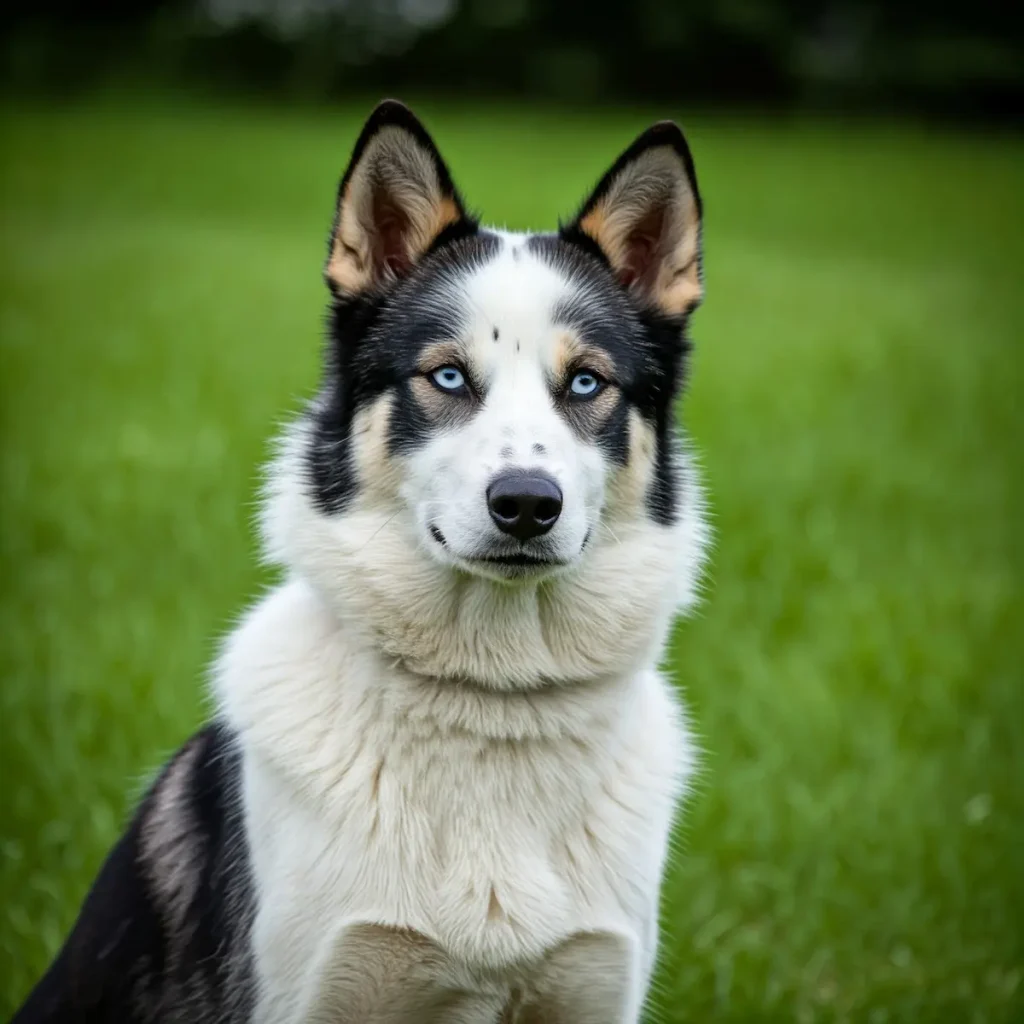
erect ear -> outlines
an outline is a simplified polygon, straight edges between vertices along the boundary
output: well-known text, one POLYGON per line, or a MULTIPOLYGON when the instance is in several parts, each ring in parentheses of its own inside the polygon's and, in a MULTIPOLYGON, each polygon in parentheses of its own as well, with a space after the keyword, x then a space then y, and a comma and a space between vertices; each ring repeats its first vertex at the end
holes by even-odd
POLYGON ((564 238, 594 242, 605 256, 620 282, 648 304, 671 316, 685 315, 699 303, 703 295, 701 261, 701 203, 692 158, 680 128, 670 121, 661 121, 642 133, 605 174, 572 223, 561 230, 564 238))
POLYGON ((349 165, 340 183, 325 272, 327 283, 337 294, 349 296, 380 289, 409 271, 444 231, 460 226, 469 234, 477 228, 475 222, 468 218, 450 175, 428 132, 408 108, 395 100, 385 100, 374 109, 357 140, 349 165))

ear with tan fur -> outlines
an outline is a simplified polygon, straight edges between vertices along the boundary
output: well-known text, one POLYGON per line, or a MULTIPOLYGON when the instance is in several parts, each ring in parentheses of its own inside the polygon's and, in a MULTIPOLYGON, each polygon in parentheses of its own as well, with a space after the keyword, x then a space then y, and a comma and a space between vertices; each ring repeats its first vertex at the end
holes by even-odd
POLYGON ((476 231, 477 223, 468 217, 444 161, 423 125, 408 108, 395 100, 385 100, 374 109, 357 140, 349 165, 340 184, 324 275, 330 288, 339 296, 350 297, 384 288, 408 272, 443 234, 470 234, 476 231))
POLYGON ((702 297, 701 238, 702 206, 690 151, 680 128, 672 122, 663 120, 642 133, 605 174, 572 223, 562 229, 562 237, 589 245, 596 244, 623 286, 631 290, 643 303, 671 316, 684 316, 698 305, 702 297))

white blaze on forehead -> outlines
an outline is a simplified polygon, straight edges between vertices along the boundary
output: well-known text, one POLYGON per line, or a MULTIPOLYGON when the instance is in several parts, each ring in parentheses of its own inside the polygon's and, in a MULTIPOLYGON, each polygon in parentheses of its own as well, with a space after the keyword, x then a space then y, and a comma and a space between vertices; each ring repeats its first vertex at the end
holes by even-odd
POLYGON ((565 330, 554 322, 554 314, 558 304, 572 293, 572 283, 551 264, 531 251, 527 245, 527 236, 501 233, 502 248, 496 257, 472 272, 462 283, 465 306, 465 340, 470 346, 476 367, 489 384, 501 384, 507 370, 515 369, 518 375, 527 366, 535 367, 537 377, 554 366, 557 336, 565 330))

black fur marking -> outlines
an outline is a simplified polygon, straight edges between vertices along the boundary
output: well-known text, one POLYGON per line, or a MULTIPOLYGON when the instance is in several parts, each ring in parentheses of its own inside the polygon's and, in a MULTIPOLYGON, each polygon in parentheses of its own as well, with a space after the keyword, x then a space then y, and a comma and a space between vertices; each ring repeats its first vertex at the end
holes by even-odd
POLYGON ((546 447, 541 443, 534 443, 532 446, 532 450, 534 454, 542 455, 546 453, 546 447))
POLYGON ((532 237, 529 243, 533 251, 541 255, 577 285, 573 296, 554 310, 555 319, 576 331, 585 341, 606 351, 615 367, 622 398, 604 422, 598 440, 611 458, 622 465, 629 456, 629 408, 634 406, 655 431, 655 477, 648 498, 648 511, 653 520, 666 525, 674 521, 677 513, 679 483, 673 460, 675 403, 684 385, 689 345, 686 336, 687 317, 669 317, 642 305, 616 280, 606 259, 593 251, 594 245, 578 244, 574 237, 546 235, 532 237))
POLYGON ((578 227, 578 219, 569 225, 559 225, 558 237, 585 253, 600 264, 611 270, 611 264, 604 251, 593 238, 578 227))
POLYGON ((438 251, 459 241, 473 237, 478 233, 479 225, 477 220, 464 214, 462 219, 449 225, 440 232, 427 249, 424 258, 438 251))
MULTIPOLYGON (((641 343, 636 351, 643 356, 633 364, 635 373, 625 394, 654 427, 656 442, 654 479, 648 497, 648 512, 656 522, 671 523, 677 514, 679 480, 672 453, 677 443, 674 437, 674 403, 684 388, 690 348, 687 333, 689 314, 675 318, 643 305, 616 281, 607 256, 595 240, 580 228, 580 223, 605 197, 621 173, 644 152, 659 146, 670 146, 680 158, 694 200, 698 221, 697 260, 698 281, 703 282, 703 205, 692 155, 682 130, 671 121, 661 121, 640 134, 603 175, 570 224, 560 225, 559 238, 605 271, 605 293, 609 285, 626 298, 640 324, 640 339, 630 331, 628 345, 641 343)), ((595 318, 594 311, 577 308, 568 316, 587 338, 606 347, 618 364, 622 346, 610 345, 605 317, 595 318), (597 336, 604 333, 603 343, 597 336)), ((613 416, 605 426, 611 450, 621 450, 621 439, 615 435, 613 416)))
POLYGON ((241 758, 234 738, 223 725, 215 723, 198 732, 171 760, 140 805, 129 826, 104 863, 66 943, 11 1024, 243 1024, 252 1013, 253 976, 249 940, 254 898, 239 790, 241 758), (154 863, 146 831, 154 827, 182 859, 172 890, 168 870, 154 863), (169 783, 176 766, 182 768, 177 799, 160 809, 160 789, 169 783))
POLYGON ((628 419, 630 404, 623 393, 612 411, 602 425, 597 435, 598 442, 613 462, 621 466, 627 463, 629 456, 629 447, 630 443, 628 419))
POLYGON ((436 247, 405 277, 381 295, 350 298, 335 296, 328 318, 328 339, 324 388, 310 416, 312 435, 307 458, 311 493, 318 508, 325 513, 342 512, 357 487, 351 453, 352 425, 356 413, 388 391, 393 394, 394 407, 390 422, 389 447, 395 453, 411 452, 426 437, 432 426, 409 386, 418 366, 420 353, 426 344, 457 337, 463 312, 449 292, 451 277, 471 270, 495 254, 501 244, 496 235, 474 229, 470 234, 457 235, 436 247))
POLYGON ((493 339, 496 343, 499 339, 499 330, 496 326, 493 329, 493 339))
MULTIPOLYGON (((467 213, 447 167, 428 132, 409 109, 396 100, 384 100, 371 113, 354 146, 347 169, 339 183, 328 245, 328 261, 339 224, 342 199, 348 184, 368 144, 383 127, 394 126, 406 131, 433 161, 441 191, 455 203, 461 218, 443 229, 409 275, 383 289, 353 296, 341 294, 327 278, 333 301, 327 319, 326 386, 308 416, 313 431, 307 457, 309 485, 317 507, 328 513, 342 510, 356 487, 351 449, 352 418, 361 407, 408 377, 408 365, 400 375, 385 351, 375 358, 375 346, 367 340, 378 322, 419 283, 436 277, 437 268, 449 265, 455 252, 461 252, 478 234, 478 221, 467 213)), ((438 323, 421 325, 437 330, 438 323)))

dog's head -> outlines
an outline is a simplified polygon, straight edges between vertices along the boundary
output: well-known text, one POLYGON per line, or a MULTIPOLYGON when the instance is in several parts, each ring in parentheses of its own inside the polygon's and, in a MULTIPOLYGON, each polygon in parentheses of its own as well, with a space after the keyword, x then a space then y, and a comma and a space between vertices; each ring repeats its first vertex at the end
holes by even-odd
POLYGON ((321 393, 289 437, 271 478, 268 533, 272 554, 310 579, 347 618, 370 627, 378 644, 419 671, 512 685, 581 678, 619 665, 661 638, 675 602, 690 596, 702 545, 696 482, 674 435, 673 408, 685 370, 687 318, 701 300, 701 203, 689 150, 680 129, 665 121, 644 132, 614 163, 572 221, 555 233, 517 235, 483 229, 466 208, 431 137, 408 109, 391 100, 378 106, 363 129, 338 191, 324 277, 332 294, 326 374, 321 393))

